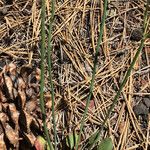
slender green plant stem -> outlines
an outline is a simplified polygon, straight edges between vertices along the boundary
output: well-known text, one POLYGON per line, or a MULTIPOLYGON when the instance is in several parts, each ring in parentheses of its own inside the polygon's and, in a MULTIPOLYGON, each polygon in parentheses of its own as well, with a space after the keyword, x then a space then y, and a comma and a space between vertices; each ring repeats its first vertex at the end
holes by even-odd
POLYGON ((51 88, 52 104, 52 114, 53 122, 52 120, 53 124, 54 132, 54 136, 55 150, 57 149, 57 137, 56 126, 55 117, 54 102, 54 88, 52 78, 52 61, 51 57, 52 49, 52 27, 54 18, 55 6, 54 8, 55 2, 54 0, 51 0, 51 15, 49 23, 49 28, 48 43, 48 47, 47 51, 48 57, 47 55, 48 59, 48 67, 49 77, 51 88))
MULTIPOLYGON (((148 10, 148 6, 147 4, 146 9, 144 15, 144 26, 143 24, 144 29, 143 33, 143 37, 141 41, 140 45, 131 63, 129 69, 128 69, 123 81, 122 82, 118 91, 115 96, 113 100, 113 102, 108 111, 108 113, 107 113, 102 125, 102 127, 104 127, 112 111, 115 106, 115 105, 117 102, 122 90, 123 90, 124 87, 130 75, 134 65, 135 65, 136 60, 138 59, 139 55, 141 52, 144 46, 144 42, 147 37, 146 34, 147 21, 148 13, 147 8, 148 10)), ((91 148, 95 143, 99 141, 100 135, 102 129, 100 129, 97 136, 98 137, 96 140, 90 147, 91 148)))
POLYGON ((128 70, 122 83, 121 84, 119 89, 117 93, 114 98, 113 102, 109 109, 107 114, 102 125, 103 126, 104 126, 106 122, 109 117, 109 116, 112 111, 112 110, 115 106, 115 104, 116 104, 118 99, 120 95, 122 90, 123 90, 123 88, 125 85, 128 79, 128 78, 130 75, 134 65, 139 55, 143 48, 145 39, 146 38, 142 39, 141 44, 140 42, 140 46, 133 59, 133 61, 132 61, 130 66, 128 70))
POLYGON ((41 73, 40 88, 40 106, 42 114, 42 118, 44 129, 45 134, 48 142, 49 147, 52 149, 52 145, 50 139, 48 130, 46 124, 46 113, 45 109, 44 96, 44 83, 45 85, 44 80, 44 67, 45 51, 45 0, 42 0, 41 18, 41 73))
MULTIPOLYGON (((139 55, 141 52, 144 46, 144 42, 146 38, 146 30, 145 32, 147 21, 147 16, 148 14, 147 7, 146 5, 146 9, 144 13, 144 24, 143 28, 144 26, 143 37, 142 39, 139 47, 130 65, 129 69, 128 69, 123 81, 122 82, 118 91, 114 98, 113 102, 109 109, 107 114, 102 125, 104 126, 106 122, 109 117, 109 116, 112 111, 112 110, 115 106, 115 103, 116 105, 118 99, 120 95, 122 90, 123 90, 123 88, 125 85, 130 75, 134 65, 135 65, 136 60, 138 59, 139 55)), ((148 5, 148 2, 147 3, 148 5)))
POLYGON ((102 20, 100 27, 100 31, 97 44, 96 49, 96 51, 94 59, 94 65, 93 70, 92 77, 90 85, 90 89, 88 99, 87 99, 85 108, 83 116, 81 122, 79 136, 76 146, 76 148, 74 149, 78 150, 78 146, 80 141, 81 135, 83 129, 84 123, 87 113, 89 105, 93 91, 93 89, 95 77, 98 59, 98 54, 100 47, 101 41, 102 43, 103 31, 106 17, 107 5, 108 0, 104 0, 104 9, 103 13, 102 20))

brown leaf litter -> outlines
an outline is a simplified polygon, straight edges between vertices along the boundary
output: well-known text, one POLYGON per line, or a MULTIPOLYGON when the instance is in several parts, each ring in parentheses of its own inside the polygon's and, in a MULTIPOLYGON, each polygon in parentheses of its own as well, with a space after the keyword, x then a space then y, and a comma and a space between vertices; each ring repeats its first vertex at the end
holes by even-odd
POLYGON ((39 111, 38 101, 39 95, 39 69, 37 68, 34 70, 32 67, 32 72, 27 72, 29 71, 28 67, 23 67, 18 69, 16 65, 14 63, 10 63, 10 64, 5 65, 1 73, 0 74, 0 94, 1 92, 0 99, 0 110, 1 142, 1 146, 7 147, 7 149, 13 148, 17 149, 22 147, 20 143, 29 141, 28 142, 28 144, 26 148, 32 147, 36 138, 37 134, 41 132, 41 127, 42 127, 38 120, 40 118, 36 116, 36 112, 39 111), (33 131, 35 127, 37 131, 35 135, 34 136, 33 131), (30 83, 33 78, 35 78, 35 82, 30 83), (32 125, 32 130, 31 128, 32 125), (3 144, 5 143, 6 145, 3 144))

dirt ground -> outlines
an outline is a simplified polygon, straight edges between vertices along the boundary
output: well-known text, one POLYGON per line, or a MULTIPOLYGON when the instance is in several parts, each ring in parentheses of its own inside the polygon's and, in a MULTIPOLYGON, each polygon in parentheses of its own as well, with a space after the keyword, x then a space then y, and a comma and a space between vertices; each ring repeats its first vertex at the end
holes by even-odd
MULTIPOLYGON (((41 39, 40 28, 41 0, 0 0, 0 149, 36 149, 35 144, 36 138, 40 135, 44 137, 41 113, 39 105, 40 56, 41 39)), ((55 14, 53 26, 52 40, 53 46, 52 61, 52 72, 55 94, 55 106, 56 124, 58 144, 59 149, 66 149, 64 140, 67 135, 73 131, 79 132, 80 127, 80 123, 88 96, 95 52, 103 10, 103 2, 98 0, 56 0, 55 5, 55 14)), ((94 87, 87 117, 84 125, 80 149, 86 149, 87 138, 100 128, 108 109, 112 103, 113 99, 121 84, 133 58, 140 44, 143 32, 143 16, 146 2, 144 0, 126 1, 122 1, 108 0, 107 17, 104 29, 103 41, 99 50, 98 63, 94 87)), ((146 150, 150 149, 150 63, 150 38, 144 42, 144 47, 137 61, 117 103, 109 119, 106 127, 101 134, 101 138, 111 137, 115 150, 146 150)), ((45 99, 47 116, 47 125, 51 139, 53 138, 51 103, 50 87, 48 79, 47 62, 45 57, 45 91, 44 95, 45 99)), ((46 0, 46 20, 45 22, 46 34, 48 34, 48 21, 51 14, 50 7, 50 0, 46 0)))

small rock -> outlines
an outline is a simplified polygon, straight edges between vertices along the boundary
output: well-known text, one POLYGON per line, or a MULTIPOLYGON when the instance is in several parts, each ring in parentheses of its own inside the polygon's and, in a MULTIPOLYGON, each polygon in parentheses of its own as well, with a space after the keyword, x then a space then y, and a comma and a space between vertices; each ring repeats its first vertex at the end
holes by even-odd
POLYGON ((5 6, 2 10, 2 12, 5 16, 7 14, 8 10, 5 6))
POLYGON ((130 40, 134 41, 138 41, 137 42, 141 40, 143 36, 142 30, 138 28, 136 29, 134 29, 131 34, 130 40))
POLYGON ((8 8, 6 7, 2 7, 4 8, 0 8, 0 12, 2 15, 6 15, 8 11, 8 8))
POLYGON ((143 103, 147 106, 146 107, 150 108, 150 98, 147 98, 147 97, 143 99, 143 103))
POLYGON ((139 104, 133 107, 133 110, 136 116, 143 115, 148 115, 149 111, 147 107, 142 103, 139 103, 139 104))

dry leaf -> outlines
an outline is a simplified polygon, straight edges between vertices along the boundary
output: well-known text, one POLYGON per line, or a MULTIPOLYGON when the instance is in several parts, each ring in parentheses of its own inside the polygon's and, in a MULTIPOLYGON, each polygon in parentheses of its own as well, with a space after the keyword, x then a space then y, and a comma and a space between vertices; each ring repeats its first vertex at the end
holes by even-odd
POLYGON ((32 67, 29 65, 25 65, 21 67, 20 72, 21 75, 26 82, 28 78, 28 77, 33 71, 32 67))
POLYGON ((1 71, 0 76, 0 86, 1 88, 4 83, 3 77, 3 73, 1 71))
POLYGON ((47 93, 44 95, 46 103, 46 108, 51 109, 52 105, 51 95, 48 93, 47 93))
POLYGON ((6 86, 5 87, 7 91, 6 92, 10 95, 6 95, 10 97, 10 99, 13 99, 13 89, 12 91, 13 87, 13 84, 11 78, 4 73, 3 75, 5 84, 6 86))
POLYGON ((2 112, 2 103, 0 103, 0 112, 2 112))
POLYGON ((19 100, 21 104, 21 107, 24 108, 26 100, 26 95, 25 91, 26 85, 22 78, 18 78, 18 95, 20 99, 19 100))
POLYGON ((13 144, 15 147, 19 141, 19 137, 17 132, 8 124, 5 126, 5 130, 6 132, 5 133, 11 144, 13 144))
POLYGON ((9 104, 7 103, 2 103, 2 107, 4 113, 5 112, 7 111, 7 108, 9 104))
POLYGON ((1 112, 0 115, 0 120, 3 126, 4 128, 6 123, 6 122, 8 119, 7 115, 5 113, 1 112))
POLYGON ((31 131, 29 134, 25 133, 23 134, 27 137, 25 138, 29 138, 28 139, 32 145, 33 146, 36 139, 34 135, 33 135, 31 131))
POLYGON ((26 120, 23 120, 27 123, 23 124, 26 126, 28 134, 30 131, 30 126, 33 119, 31 115, 24 111, 24 114, 25 118, 24 119, 26 120))
POLYGON ((34 88, 28 87, 30 88, 26 88, 26 93, 30 99, 32 97, 33 95, 34 94, 35 94, 34 90, 32 89, 34 88))
POLYGON ((33 146, 35 139, 33 133, 38 134, 35 132, 40 131, 40 133, 42 128, 41 126, 42 122, 37 114, 38 110, 37 105, 37 99, 39 92, 39 83, 36 81, 40 79, 40 70, 32 71, 30 70, 34 70, 30 67, 25 66, 23 68, 22 66, 21 75, 15 64, 12 63, 8 65, 5 65, 1 73, 0 74, 0 111, 1 111, 0 116, 1 127, 0 132, 1 137, 0 142, 0 149, 5 149, 6 142, 9 140, 12 145, 17 149, 22 148, 20 143, 30 143, 32 144, 31 147, 33 146), (36 80, 31 81, 31 77, 36 80), (19 143, 19 138, 23 140, 19 143), (23 76, 27 78, 23 80, 23 76), (2 133, 3 134, 5 138, 3 139, 2 133), (33 118, 36 117, 36 119, 33 118))
POLYGON ((15 100, 18 95, 18 92, 14 87, 13 90, 13 95, 15 100))
POLYGON ((46 144, 46 142, 44 138, 40 136, 38 136, 34 144, 36 149, 37 150, 45 150, 46 144))
POLYGON ((18 79, 18 89, 25 89, 26 85, 22 78, 20 76, 18 79))
POLYGON ((29 113, 35 110, 36 108, 36 100, 31 100, 27 102, 26 105, 26 111, 29 113))
POLYGON ((22 109, 23 108, 24 108, 26 100, 26 95, 25 91, 24 91, 21 89, 18 90, 20 104, 22 109))
POLYGON ((7 150, 6 147, 4 140, 4 134, 2 134, 4 133, 0 134, 0 150, 7 150))
POLYGON ((0 89, 0 98, 1 102, 5 103, 7 100, 5 96, 4 95, 0 89))
POLYGON ((19 113, 16 109, 15 105, 12 103, 10 105, 9 103, 9 108, 11 115, 11 117, 13 121, 15 124, 16 129, 18 129, 18 125, 19 113))
POLYGON ((17 68, 15 64, 13 63, 11 63, 8 65, 10 74, 15 76, 16 74, 16 68, 17 68))

